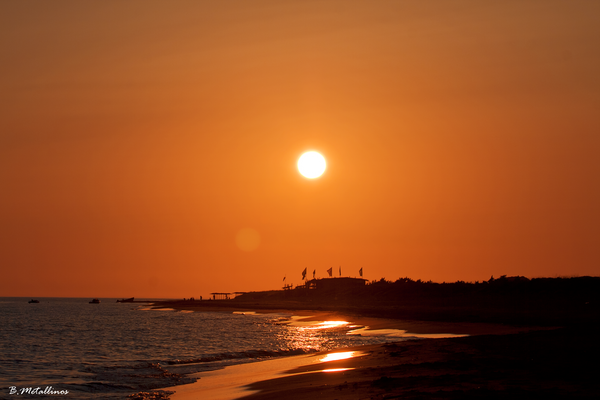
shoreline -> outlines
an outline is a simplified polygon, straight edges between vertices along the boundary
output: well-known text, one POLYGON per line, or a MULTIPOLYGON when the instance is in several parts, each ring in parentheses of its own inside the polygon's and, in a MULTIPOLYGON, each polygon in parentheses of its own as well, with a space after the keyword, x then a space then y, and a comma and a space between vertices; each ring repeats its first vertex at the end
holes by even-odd
POLYGON ((354 389, 348 393, 363 391, 366 381, 372 382, 381 377, 368 372, 376 363, 379 368, 392 368, 398 359, 389 357, 390 353, 397 353, 396 347, 426 354, 430 363, 441 361, 432 357, 429 342, 434 341, 441 343, 450 336, 466 336, 466 338, 484 335, 503 335, 520 334, 536 329, 548 330, 549 328, 517 327, 500 324, 461 322, 447 322, 404 320, 368 317, 343 312, 314 310, 265 309, 250 307, 206 307, 196 304, 192 307, 170 304, 170 308, 166 306, 152 307, 156 309, 172 309, 180 311, 188 311, 268 313, 281 313, 289 316, 291 325, 317 324, 323 321, 345 321, 366 330, 360 334, 390 334, 399 340, 391 343, 361 346, 357 348, 343 348, 307 355, 293 356, 229 366, 215 371, 203 372, 191 375, 199 379, 194 383, 160 389, 175 392, 169 398, 173 400, 190 400, 199 398, 212 400, 240 398, 257 399, 293 398, 294 393, 280 393, 288 387, 294 387, 293 391, 302 392, 296 398, 305 398, 307 390, 311 398, 315 379, 323 381, 320 390, 330 394, 319 397, 324 399, 339 398, 339 393, 329 393, 331 385, 350 385, 354 389), (351 351, 365 352, 364 356, 338 361, 327 361, 327 369, 350 368, 334 372, 316 372, 325 369, 319 359, 326 354, 351 351), (430 338, 426 340, 402 340, 403 336, 414 338, 430 338), (355 375, 359 370, 362 375, 355 375), (427 341, 427 345, 419 344, 427 341))
POLYGON ((291 309, 288 304, 257 304, 237 303, 231 300, 219 301, 209 301, 205 300, 196 302, 182 301, 157 302, 150 305, 150 309, 157 310, 172 310, 190 312, 221 312, 226 313, 243 312, 265 314, 283 314, 300 317, 306 321, 344 320, 356 325, 368 326, 371 330, 386 329, 396 329, 405 330, 409 333, 422 334, 449 333, 475 335, 499 333, 504 334, 528 331, 532 329, 551 329, 557 326, 546 326, 510 324, 503 322, 475 322, 450 319, 446 320, 431 320, 415 318, 401 318, 373 316, 359 310, 351 310, 335 307, 328 309, 307 307, 307 304, 295 304, 291 309))

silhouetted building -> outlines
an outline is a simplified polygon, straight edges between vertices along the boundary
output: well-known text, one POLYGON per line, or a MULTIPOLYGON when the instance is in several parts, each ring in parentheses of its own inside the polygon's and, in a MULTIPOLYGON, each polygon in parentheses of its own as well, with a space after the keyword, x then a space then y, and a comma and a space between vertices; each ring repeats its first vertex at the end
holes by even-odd
POLYGON ((229 300, 231 297, 232 299, 232 293, 228 293, 214 292, 216 293, 211 293, 213 301, 214 300, 229 300))
POLYGON ((366 279, 358 278, 344 277, 335 278, 313 279, 306 282, 306 287, 309 289, 313 289, 321 291, 336 291, 364 287, 367 281, 366 279))

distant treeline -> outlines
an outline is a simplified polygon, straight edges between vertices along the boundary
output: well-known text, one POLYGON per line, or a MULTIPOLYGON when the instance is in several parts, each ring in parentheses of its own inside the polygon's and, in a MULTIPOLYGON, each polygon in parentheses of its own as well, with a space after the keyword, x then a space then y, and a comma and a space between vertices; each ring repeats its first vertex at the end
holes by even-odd
POLYGON ((384 279, 369 281, 364 287, 339 288, 333 291, 308 290, 301 286, 291 290, 282 290, 259 292, 248 292, 237 299, 273 297, 282 298, 298 298, 330 296, 340 299, 347 297, 352 298, 359 296, 356 301, 361 302, 367 297, 375 297, 382 301, 397 299, 411 300, 417 298, 421 301, 431 298, 481 297, 508 296, 516 296, 534 299, 542 297, 546 300, 558 298, 571 301, 597 301, 600 297, 600 277, 593 277, 587 276, 581 277, 535 278, 531 279, 521 276, 509 276, 504 275, 498 278, 491 277, 488 281, 467 282, 463 281, 449 282, 439 282, 416 280, 406 277, 391 281, 384 279))
POLYGON ((378 281, 371 281, 364 289, 366 294, 381 296, 400 297, 404 298, 412 296, 425 297, 434 296, 432 297, 481 296, 487 297, 496 295, 525 297, 533 299, 538 298, 560 298, 564 300, 568 299, 572 301, 591 301, 598 300, 600 293, 600 277, 596 277, 538 278, 531 279, 521 276, 509 276, 504 275, 498 278, 491 277, 488 281, 481 281, 471 282, 459 281, 448 283, 441 283, 429 281, 415 280, 405 277, 392 282, 383 278, 378 281))

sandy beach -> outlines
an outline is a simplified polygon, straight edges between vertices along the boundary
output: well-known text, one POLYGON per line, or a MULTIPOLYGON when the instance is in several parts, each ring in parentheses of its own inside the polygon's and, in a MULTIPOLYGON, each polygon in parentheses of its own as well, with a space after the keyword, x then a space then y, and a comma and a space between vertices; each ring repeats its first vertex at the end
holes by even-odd
MULTIPOLYGON (((318 324, 324 321, 346 321, 363 328, 362 335, 376 330, 398 336, 399 341, 387 344, 340 349, 333 351, 233 366, 221 370, 198 374, 196 383, 166 389, 176 392, 170 398, 174 400, 246 398, 244 399, 373 399, 396 398, 532 398, 542 396, 553 398, 594 398, 600 388, 594 377, 597 370, 585 368, 586 360, 600 356, 599 347, 595 339, 597 331, 592 325, 585 327, 517 327, 509 325, 405 320, 359 317, 333 311, 323 312, 293 310, 292 324, 318 324), (424 340, 400 341, 403 336, 417 337, 424 340)), ((253 310, 257 312, 272 312, 273 310, 253 310)))

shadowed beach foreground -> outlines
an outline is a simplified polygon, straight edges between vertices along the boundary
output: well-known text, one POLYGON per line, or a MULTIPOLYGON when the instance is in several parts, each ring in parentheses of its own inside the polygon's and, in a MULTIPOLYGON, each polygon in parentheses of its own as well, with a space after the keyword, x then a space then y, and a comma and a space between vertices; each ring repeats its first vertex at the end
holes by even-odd
POLYGON ((398 398, 459 399, 482 398, 490 399, 538 398, 595 399, 600 391, 597 362, 600 355, 596 331, 572 329, 557 329, 505 335, 486 335, 444 339, 431 339, 372 346, 362 349, 367 355, 355 358, 327 363, 327 369, 346 368, 352 369, 338 372, 317 372, 305 374, 300 373, 323 369, 323 364, 314 364, 285 372, 290 376, 250 384, 248 389, 260 391, 244 399, 385 399, 398 398))
MULTIPOLYGON (((215 371, 203 376, 186 390, 181 387, 167 388, 176 392, 171 398, 175 400, 244 398, 249 399, 382 399, 405 398, 452 399, 522 399, 542 398, 579 399, 596 399, 600 389, 598 378, 600 353, 597 327, 548 328, 518 333, 518 328, 500 327, 501 334, 476 334, 476 328, 467 324, 463 330, 475 332, 473 336, 405 341, 386 344, 343 349, 306 356, 288 357, 296 360, 276 360, 229 367, 222 371, 215 371), (362 355, 339 361, 319 362, 326 354, 359 351, 362 355)), ((416 321, 391 321, 390 327, 405 325, 426 330, 438 330, 443 326, 429 325, 416 321)), ((381 320, 379 329, 387 325, 381 320)), ((486 330, 494 326, 485 324, 486 330)))
MULTIPOLYGON (((258 399, 382 399, 405 398, 452 399, 484 398, 489 399, 539 398, 596 399, 600 390, 598 379, 600 353, 597 278, 582 291, 581 280, 564 283, 559 280, 549 281, 550 285, 560 284, 563 291, 543 290, 530 298, 510 285, 493 298, 469 294, 470 302, 460 295, 434 296, 421 296, 427 303, 412 307, 404 302, 382 302, 378 308, 375 301, 362 293, 363 306, 351 302, 344 293, 337 293, 333 300, 326 303, 318 296, 300 301, 282 293, 257 293, 237 301, 168 302, 156 306, 205 311, 260 310, 267 312, 290 310, 296 315, 312 316, 311 320, 344 320, 373 329, 399 329, 422 334, 443 333, 466 334, 471 336, 406 341, 349 349, 338 349, 333 352, 359 351, 348 359, 323 362, 324 354, 297 357, 293 363, 274 364, 269 373, 255 373, 260 363, 264 369, 271 361, 240 366, 221 376, 221 386, 237 390, 207 392, 203 389, 219 381, 219 371, 203 378, 186 389, 175 387, 173 400, 233 398, 258 399), (301 311, 300 306, 318 305, 319 310, 301 311), (576 285, 567 291, 563 285, 576 285), (415 319, 402 319, 408 315, 415 319)), ((421 295, 414 293, 413 300, 421 295)))
MULTIPOLYGON (((453 399, 485 398, 498 399, 528 398, 595 399, 600 391, 598 379, 600 352, 597 325, 531 330, 492 324, 441 324, 412 321, 368 319, 356 319, 352 322, 374 322, 379 329, 405 327, 411 331, 438 332, 451 328, 459 332, 470 332, 473 336, 405 341, 387 344, 340 349, 334 351, 236 366, 200 375, 200 379, 186 389, 182 386, 167 389, 177 392, 171 398, 175 400, 244 398, 249 399, 381 399, 404 398, 453 399), (342 360, 321 362, 326 354, 356 351, 358 356, 342 360), (499 334, 489 334, 493 329, 499 334)), ((339 314, 326 313, 312 316, 315 320, 331 317, 344 318, 339 314)))

